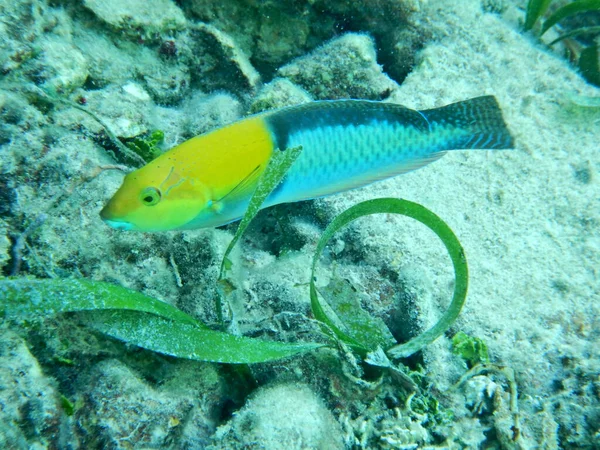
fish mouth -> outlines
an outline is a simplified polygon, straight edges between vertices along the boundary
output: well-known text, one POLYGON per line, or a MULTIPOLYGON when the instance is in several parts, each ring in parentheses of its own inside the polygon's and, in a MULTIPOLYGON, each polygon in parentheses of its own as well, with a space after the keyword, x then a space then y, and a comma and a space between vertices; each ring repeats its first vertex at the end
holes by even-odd
POLYGON ((100 212, 100 216, 103 221, 113 229, 122 230, 130 230, 134 229, 134 225, 130 222, 125 220, 120 219, 115 216, 112 206, 110 201, 100 212))
POLYGON ((115 229, 129 231, 127 230, 132 230, 134 227, 132 223, 124 221, 113 220, 104 218, 102 220, 108 225, 113 228, 115 229))

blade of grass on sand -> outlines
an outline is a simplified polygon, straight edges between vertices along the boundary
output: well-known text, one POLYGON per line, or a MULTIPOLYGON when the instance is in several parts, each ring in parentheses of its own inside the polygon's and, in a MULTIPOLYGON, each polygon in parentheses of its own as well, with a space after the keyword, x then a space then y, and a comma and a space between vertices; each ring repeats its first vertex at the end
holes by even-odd
POLYGON ((237 336, 222 332, 200 328, 183 322, 169 320, 162 317, 141 313, 133 314, 121 311, 86 312, 86 321, 88 325, 103 333, 128 343, 150 350, 175 357, 201 361, 234 364, 246 364, 266 362, 293 356, 325 346, 318 343, 292 343, 272 341, 237 336))
POLYGON ((538 20, 547 10, 552 0, 529 0, 528 5, 527 3, 526 18, 524 28, 527 31, 532 29, 538 20))
POLYGON ((313 350, 324 345, 317 343, 284 343, 236 336, 211 330, 190 316, 168 304, 131 290, 111 284, 86 280, 41 280, 19 279, 19 280, 0 280, 1 311, 3 316, 13 319, 30 318, 69 312, 76 312, 86 320, 88 325, 106 334, 133 345, 176 357, 204 361, 237 364, 271 361, 313 350))
POLYGON ((0 309, 6 316, 49 315, 61 313, 91 310, 130 310, 155 314, 172 320, 204 327, 206 326, 169 304, 132 290, 104 282, 81 279, 24 279, 4 280, 0 281, 0 298, 3 299, 0 305, 0 309))
POLYGON ((584 27, 576 29, 566 33, 562 34, 558 37, 549 43, 548 45, 551 46, 565 39, 582 35, 586 35, 596 34, 600 33, 600 26, 591 26, 589 27, 584 27))
POLYGON ((215 300, 215 306, 219 323, 223 322, 222 306, 225 295, 223 285, 228 270, 231 266, 231 262, 228 257, 237 242, 241 237, 250 223, 259 211, 262 205, 268 196, 279 184, 283 179, 285 175, 302 151, 302 146, 294 148, 289 148, 284 151, 275 150, 265 170, 261 175, 254 193, 251 198, 247 209, 239 225, 233 238, 225 251, 222 261, 220 269, 215 300))
MULTIPOLYGON (((311 305, 315 317, 335 333, 339 339, 356 349, 358 342, 338 327, 335 320, 327 315, 324 308, 321 304, 315 282, 317 264, 324 249, 331 237, 341 228, 354 220, 367 215, 384 213, 401 214, 419 221, 433 231, 442 241, 449 253, 454 268, 455 278, 453 298, 447 310, 433 327, 407 342, 387 349, 387 354, 397 358, 410 356, 435 340, 451 326, 458 316, 466 298, 468 283, 468 269, 464 252, 460 243, 448 225, 432 212, 420 205, 406 200, 391 198, 383 198, 363 202, 350 208, 339 215, 329 224, 318 243, 313 259, 311 271, 310 289, 311 305)), ((364 350, 360 344, 358 350, 364 350)))
POLYGON ((600 10, 600 0, 579 0, 567 4, 555 11, 543 24, 540 34, 541 36, 549 29, 560 21, 575 14, 583 12, 600 10))

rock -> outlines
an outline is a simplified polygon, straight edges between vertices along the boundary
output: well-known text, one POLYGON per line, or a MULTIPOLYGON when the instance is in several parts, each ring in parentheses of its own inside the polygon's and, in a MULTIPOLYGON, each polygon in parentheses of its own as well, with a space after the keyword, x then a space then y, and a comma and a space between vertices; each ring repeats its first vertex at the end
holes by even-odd
MULTIPOLYGON (((181 3, 187 15, 213 25, 233 38, 263 76, 270 78, 277 68, 304 54, 346 30, 368 32, 376 39, 382 62, 394 72, 401 72, 395 65, 395 50, 388 42, 397 43, 395 33, 407 31, 411 33, 418 29, 417 37, 421 36, 426 27, 412 24, 409 17, 423 6, 418 0, 379 0, 375 2, 354 2, 342 0, 325 1, 315 0, 297 2, 232 0, 224 2, 219 0, 190 0, 181 3)), ((411 45, 413 53, 417 45, 411 45)), ((403 55, 402 66, 406 65, 403 55)))
POLYGON ((152 130, 159 130, 164 132, 164 139, 162 143, 159 143, 159 147, 165 151, 184 141, 183 132, 183 123, 188 119, 183 108, 175 108, 171 107, 155 106, 150 117, 152 130))
POLYGON ((133 80, 139 80, 155 102, 168 105, 176 104, 187 95, 191 82, 189 69, 186 62, 180 59, 178 49, 182 44, 180 40, 174 38, 161 41, 167 46, 149 47, 126 41, 120 41, 117 46, 106 35, 83 29, 76 23, 76 36, 74 40, 76 44, 85 54, 89 61, 89 76, 85 84, 85 89, 96 90, 112 84, 126 84, 133 80), (165 48, 174 53, 165 56, 165 48))
POLYGON ((6 74, 18 68, 35 56, 34 45, 33 43, 41 33, 46 21, 47 9, 43 3, 29 0, 0 1, 0 15, 3 19, 0 23, 0 70, 2 74, 6 74))
POLYGON ((87 60, 79 50, 62 37, 49 37, 43 41, 41 47, 43 52, 32 63, 32 67, 28 67, 27 72, 34 82, 49 92, 56 92, 60 93, 69 92, 83 85, 88 75, 87 60))
POLYGON ((254 1, 234 0, 224 2, 219 0, 189 0, 182 5, 187 14, 203 22, 209 23, 233 38, 247 56, 251 58, 261 72, 271 75, 277 67, 306 52, 335 34, 334 24, 330 17, 323 14, 323 8, 313 6, 311 2, 279 2, 270 0, 258 2, 254 1))
POLYGON ((241 104, 236 98, 230 95, 222 93, 216 94, 209 96, 199 93, 191 97, 185 104, 184 109, 184 118, 183 128, 185 136, 189 138, 230 123, 240 118, 241 114, 241 104))
MULTIPOLYGON (((299 55, 316 45, 310 42, 312 33, 314 33, 314 22, 309 19, 308 10, 299 5, 297 10, 286 5, 278 5, 275 1, 275 7, 271 6, 259 22, 258 35, 254 56, 265 64, 275 67, 283 62, 289 61, 291 56, 299 55)), ((327 35, 331 30, 331 22, 326 20, 327 26, 327 35)), ((312 16, 313 20, 317 19, 318 15, 313 9, 312 16)), ((322 41, 322 36, 317 42, 322 41)))
POLYGON ((145 86, 155 102, 168 105, 177 103, 189 92, 190 82, 190 75, 187 67, 182 64, 173 65, 167 64, 162 64, 149 73, 142 74, 145 86))
POLYGON ((360 98, 376 100, 380 100, 389 96, 393 90, 397 88, 397 84, 382 72, 382 68, 377 62, 374 42, 369 36, 362 34, 349 33, 325 44, 306 56, 298 58, 287 65, 279 69, 278 74, 301 86, 318 99, 360 98))
MULTIPOLYGON (((79 49, 72 44, 72 20, 64 10, 49 8, 44 2, 22 1, 11 2, 5 1, 0 4, 0 17, 7 18, 0 23, 0 74, 5 75, 16 70, 22 70, 24 75, 39 86, 54 92, 69 92, 82 85, 87 76, 87 60, 79 49)), ((20 79, 19 84, 28 81, 20 79)))
POLYGON ((256 448, 257 443, 260 443, 260 448, 265 450, 288 449, 344 449, 341 427, 319 397, 305 385, 288 384, 259 389, 241 410, 237 412, 229 422, 218 429, 210 449, 222 449, 256 448))
POLYGON ((161 380, 160 388, 155 388, 141 378, 141 376, 118 360, 105 360, 92 369, 89 379, 83 381, 85 405, 79 409, 76 415, 81 428, 92 435, 97 445, 114 449, 145 448, 168 448, 175 440, 180 441, 184 448, 202 448, 206 446, 215 428, 215 424, 220 410, 218 402, 224 397, 216 369, 212 365, 184 361, 177 364, 169 380, 161 380))
POLYGON ((145 48, 125 41, 119 42, 119 46, 115 45, 107 35, 85 27, 75 21, 74 43, 85 55, 88 60, 88 70, 89 76, 85 84, 85 88, 91 90, 101 89, 111 84, 124 84, 129 80, 134 79, 140 67, 145 67, 145 48))
POLYGON ((266 110, 288 106, 305 103, 312 100, 309 94, 303 89, 297 86, 285 78, 278 78, 263 86, 253 100, 249 110, 250 113, 257 113, 266 110))
POLYGON ((219 89, 225 89, 237 93, 254 92, 260 82, 260 76, 254 68, 246 55, 230 36, 211 25, 200 23, 191 29, 190 36, 189 51, 190 66, 192 74, 192 81, 203 91, 211 91, 219 89))
MULTIPOLYGON (((29 104, 25 95, 5 90, 0 89, 0 145, 15 141, 17 138, 22 137, 24 132, 37 129, 45 122, 45 117, 39 110, 29 104)), ((6 174, 9 170, 9 163, 2 157, 8 157, 5 151, 0 157, 0 173, 6 174)), ((0 214, 6 213, 7 204, 0 203, 0 214)))
POLYGON ((378 44, 379 61, 382 65, 387 75, 398 83, 402 83, 405 78, 414 69, 416 55, 418 52, 431 37, 428 30, 415 27, 407 27, 403 28, 395 28, 386 34, 376 34, 375 37, 378 44))
POLYGON ((120 0, 84 0, 83 4, 95 14, 101 20, 122 34, 131 38, 152 41, 159 40, 161 35, 165 35, 185 28, 187 24, 186 18, 181 10, 176 6, 175 2, 168 0, 154 0, 150 6, 145 0, 129 0, 125 2, 120 0))
MULTIPOLYGON (((122 86, 110 86, 106 88, 88 92, 86 96, 86 104, 90 111, 94 113, 109 126, 112 132, 118 137, 129 138, 141 135, 149 130, 148 116, 152 107, 151 97, 145 89, 137 83, 130 82, 122 86)), ((103 129, 97 122, 86 118, 84 125, 95 132, 99 132, 103 129)))
POLYGON ((12 448, 16 449, 27 448, 60 448, 60 438, 65 438, 69 431, 66 421, 66 417, 61 406, 60 395, 56 389, 54 381, 45 376, 39 364, 29 351, 22 339, 10 331, 4 331, 0 339, 0 403, 1 407, 0 422, 0 440, 3 448, 12 448))
POLYGON ((418 0, 379 0, 375 3, 369 3, 368 7, 364 3, 339 1, 327 2, 330 13, 337 17, 344 17, 345 29, 366 32, 373 38, 376 43, 378 62, 383 66, 386 73, 389 77, 398 82, 402 82, 414 65, 414 59, 416 52, 422 48, 423 42, 431 39, 429 28, 414 18, 414 14, 422 9, 422 3, 418 0))

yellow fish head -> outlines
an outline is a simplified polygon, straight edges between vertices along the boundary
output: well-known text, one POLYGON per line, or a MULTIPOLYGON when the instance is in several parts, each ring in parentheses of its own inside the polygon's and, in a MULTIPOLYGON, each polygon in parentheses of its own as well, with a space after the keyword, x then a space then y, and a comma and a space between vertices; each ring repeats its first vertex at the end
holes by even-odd
POLYGON ((162 231, 178 229, 182 227, 193 219, 210 205, 210 190, 199 181, 177 172, 174 167, 166 167, 156 161, 149 164, 127 175, 119 189, 100 212, 101 217, 105 223, 114 228, 124 230, 147 231, 162 231))

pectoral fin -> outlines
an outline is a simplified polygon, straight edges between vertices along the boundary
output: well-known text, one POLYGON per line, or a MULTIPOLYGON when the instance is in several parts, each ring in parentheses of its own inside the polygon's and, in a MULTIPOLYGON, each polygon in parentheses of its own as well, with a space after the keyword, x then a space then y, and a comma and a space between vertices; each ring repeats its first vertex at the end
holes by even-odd
POLYGON ((221 205, 226 201, 231 201, 241 196, 246 196, 251 194, 250 190, 255 186, 261 172, 261 165, 257 166, 245 177, 232 189, 221 198, 213 202, 213 207, 217 208, 221 205))

